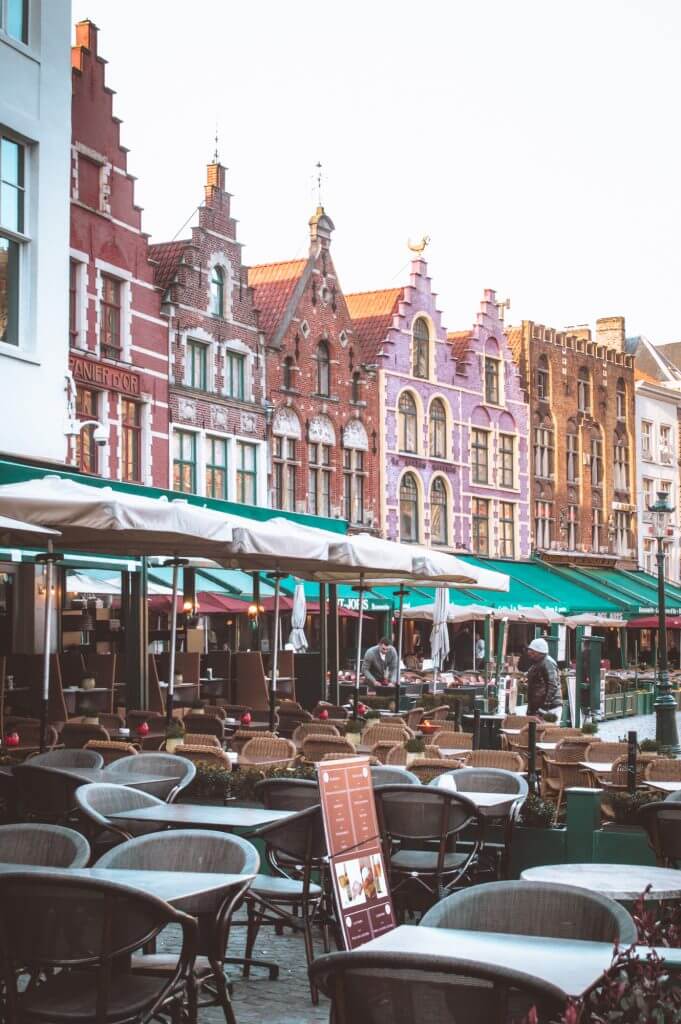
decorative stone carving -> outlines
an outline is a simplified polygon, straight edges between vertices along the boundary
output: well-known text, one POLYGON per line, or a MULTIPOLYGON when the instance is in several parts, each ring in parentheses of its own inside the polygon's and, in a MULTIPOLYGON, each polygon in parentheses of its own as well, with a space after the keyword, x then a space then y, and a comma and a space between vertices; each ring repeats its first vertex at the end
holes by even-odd
POLYGON ((196 403, 194 400, 187 398, 180 398, 178 404, 178 411, 179 417, 182 421, 196 423, 197 407, 196 403))
POLYGON ((286 407, 281 407, 275 412, 272 425, 272 433, 277 436, 285 436, 300 439, 302 434, 300 421, 296 413, 292 408, 286 407))
POLYGON ((228 427, 228 412, 226 408, 218 406, 211 406, 211 414, 212 426, 216 429, 226 431, 228 427))
POLYGON ((240 419, 240 428, 242 433, 255 433, 257 428, 257 421, 254 414, 242 411, 240 419))
POLYGON ((320 443, 328 445, 336 445, 336 439, 335 431, 331 420, 325 416, 315 416, 310 420, 308 428, 308 440, 312 443, 320 443))
POLYGON ((346 448, 359 449, 367 452, 369 446, 367 433, 363 424, 359 419, 352 419, 346 425, 343 431, 343 446, 346 448))

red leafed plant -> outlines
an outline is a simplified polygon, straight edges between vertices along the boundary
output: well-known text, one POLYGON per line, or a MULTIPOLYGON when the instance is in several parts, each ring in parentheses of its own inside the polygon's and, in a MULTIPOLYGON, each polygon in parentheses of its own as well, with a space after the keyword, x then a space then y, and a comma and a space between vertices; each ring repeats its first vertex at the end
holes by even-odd
POLYGON ((645 899, 652 886, 648 886, 636 902, 633 915, 641 944, 659 947, 681 947, 681 906, 677 903, 659 903, 645 899))

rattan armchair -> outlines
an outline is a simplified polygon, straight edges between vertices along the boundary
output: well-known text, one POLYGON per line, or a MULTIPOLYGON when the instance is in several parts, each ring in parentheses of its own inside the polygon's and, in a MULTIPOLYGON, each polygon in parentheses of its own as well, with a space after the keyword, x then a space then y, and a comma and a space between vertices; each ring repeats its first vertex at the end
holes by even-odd
POLYGON ((403 742, 399 742, 391 744, 390 748, 385 754, 385 759, 384 763, 387 765, 402 766, 406 766, 408 761, 408 754, 403 742))
POLYGON ((427 784, 433 779, 442 774, 461 767, 462 762, 443 757, 435 758, 430 758, 425 757, 416 759, 409 765, 409 769, 422 783, 427 784))
POLYGON ((222 746, 218 738, 209 734, 186 732, 182 740, 182 744, 206 747, 218 750, 223 750, 222 746))
POLYGON ((90 846, 84 836, 72 829, 55 825, 31 823, 0 825, 0 863, 7 864, 39 866, 61 868, 81 868, 86 866, 90 859, 90 846))
MULTIPOLYGON (((383 740, 372 744, 370 754, 380 763, 386 764, 387 760, 391 753, 396 747, 404 749, 404 743, 396 743, 391 740, 383 740)), ((406 762, 406 750, 405 752, 405 764, 406 762)))
POLYGON ((125 741, 99 740, 91 739, 85 745, 85 750, 91 750, 99 754, 102 758, 105 766, 121 758, 137 754, 138 750, 133 744, 125 741))
POLYGON ((645 771, 645 781, 674 781, 681 780, 681 759, 677 759, 664 757, 658 757, 646 764, 645 771))
POLYGON ((237 729, 229 741, 229 746, 231 750, 240 755, 247 743, 257 737, 262 739, 269 738, 276 738, 276 733, 269 731, 254 730, 247 728, 237 729))
POLYGON ((204 714, 190 713, 184 716, 183 723, 186 731, 192 733, 200 734, 210 736, 215 738, 221 742, 224 738, 225 732, 222 718, 218 715, 202 713, 204 714))
POLYGON ((619 742, 607 742, 597 741, 589 744, 585 749, 583 760, 589 762, 611 763, 620 757, 627 756, 628 752, 628 744, 619 742))
POLYGON ((191 744, 183 743, 176 746, 175 753, 180 756, 189 760, 195 764, 201 764, 213 767, 218 767, 228 771, 232 771, 232 762, 225 752, 221 748, 203 744, 191 744))
POLYGON ((273 767, 291 767, 295 762, 297 754, 295 745, 291 740, 280 737, 256 735, 245 744, 239 755, 239 764, 241 768, 266 766, 273 767))
POLYGON ((151 775, 162 777, 164 781, 147 786, 145 790, 169 803, 173 802, 179 793, 189 785, 196 775, 196 766, 187 759, 169 753, 138 753, 135 758, 123 758, 113 763, 107 771, 108 778, 113 782, 124 784, 131 775, 147 772, 151 775))
POLYGON ((337 727, 332 723, 325 721, 302 722, 293 732, 292 739, 297 748, 301 747, 304 741, 308 736, 313 735, 317 736, 323 735, 339 737, 341 735, 337 727))
POLYGON ((448 719, 451 709, 448 704, 443 704, 425 713, 424 716, 430 723, 439 722, 444 722, 448 719))
POLYGON ((430 744, 437 747, 447 749, 451 749, 472 750, 473 737, 472 733, 460 732, 451 731, 448 726, 446 729, 438 730, 430 739, 430 744))
POLYGON ((63 725, 60 734, 60 742, 66 749, 80 749, 84 747, 88 741, 92 739, 108 741, 110 738, 108 731, 102 726, 98 724, 88 724, 81 722, 77 722, 69 721, 63 725))
POLYGON ((480 750, 470 751, 467 756, 467 765, 471 767, 486 768, 496 768, 518 773, 524 770, 523 758, 517 752, 496 750, 480 750))
POLYGON ((592 788, 592 776, 588 769, 581 767, 579 762, 584 760, 584 744, 573 744, 569 739, 560 742, 552 757, 545 755, 544 760, 544 769, 542 773, 542 796, 556 796, 556 821, 558 817, 566 789, 574 787, 592 788))
POLYGON ((403 742, 413 737, 413 733, 403 725, 398 724, 380 723, 373 723, 366 727, 361 737, 361 744, 370 747, 381 741, 403 742))
POLYGON ((574 739, 584 737, 582 731, 578 728, 554 726, 546 726, 542 733, 541 738, 543 742, 550 743, 557 743, 565 739, 574 739))
POLYGON ((307 736, 303 741, 301 751, 303 759, 308 762, 315 763, 321 760, 325 755, 332 754, 340 758, 357 755, 354 745, 345 737, 321 734, 313 734, 307 736))
POLYGON ((406 713, 406 724, 409 729, 415 732, 418 728, 425 714, 425 709, 422 707, 415 707, 406 713))

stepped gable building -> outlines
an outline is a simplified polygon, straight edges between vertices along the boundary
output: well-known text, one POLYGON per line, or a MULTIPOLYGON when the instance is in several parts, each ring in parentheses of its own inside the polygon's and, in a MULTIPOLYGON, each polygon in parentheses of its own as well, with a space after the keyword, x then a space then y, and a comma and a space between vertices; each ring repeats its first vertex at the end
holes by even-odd
POLYGON ((150 252, 156 268, 156 281, 162 293, 162 312, 168 323, 170 338, 170 392, 171 486, 174 490, 255 505, 267 505, 266 415, 263 407, 265 367, 246 270, 241 263, 241 244, 237 240, 237 223, 231 213, 231 196, 226 190, 226 170, 216 157, 208 166, 204 201, 198 212, 198 222, 184 240, 151 245, 150 252))
POLYGON ((347 299, 365 363, 377 364, 380 419, 379 492, 382 498, 381 525, 387 538, 465 550, 496 557, 520 557, 529 551, 527 457, 527 408, 493 291, 486 291, 473 329, 447 335, 424 258, 413 259, 408 286, 351 295, 347 299))
POLYGON ((69 285, 69 411, 71 439, 68 461, 83 471, 115 480, 168 487, 168 325, 161 315, 161 296, 154 283, 154 269, 149 260, 148 238, 141 228, 141 211, 134 201, 134 178, 127 172, 127 151, 120 143, 120 122, 113 113, 113 92, 105 83, 106 62, 98 53, 98 30, 91 21, 80 22, 76 27, 76 43, 72 50, 71 230, 69 285), (105 446, 95 445, 95 433, 107 436, 105 446))
POLYGON ((519 367, 531 414, 531 484, 533 547, 539 554, 553 560, 616 561, 628 566, 636 563, 637 518, 634 357, 626 351, 623 317, 599 318, 594 334, 589 327, 566 328, 563 332, 528 320, 508 332, 519 367))
POLYGON ((310 220, 309 254, 303 259, 251 267, 248 274, 267 358, 267 399, 271 420, 271 505, 276 508, 347 519, 353 529, 371 530, 377 524, 378 428, 373 368, 364 361, 330 251, 333 222, 320 206, 310 220))

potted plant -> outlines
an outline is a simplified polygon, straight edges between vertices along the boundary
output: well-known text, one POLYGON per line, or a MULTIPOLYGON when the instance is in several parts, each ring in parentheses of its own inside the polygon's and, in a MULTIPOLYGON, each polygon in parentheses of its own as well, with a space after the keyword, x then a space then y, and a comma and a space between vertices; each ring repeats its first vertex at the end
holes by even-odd
POLYGON ((166 732, 165 750, 170 753, 174 753, 178 745, 182 743, 184 738, 185 730, 181 720, 177 719, 173 719, 167 727, 166 732))
POLYGON ((529 828, 538 828, 547 829, 552 827, 555 818, 556 806, 552 801, 544 799, 535 794, 530 793, 524 803, 521 810, 520 815, 519 824, 529 828))
POLYGON ((356 746, 360 741, 362 726, 363 728, 363 720, 359 718, 349 718, 344 722, 345 730, 345 738, 347 739, 356 746))
POLYGON ((655 753, 659 751, 659 744, 657 740, 652 738, 646 738, 639 743, 639 748, 642 753, 655 753))
POLYGON ((424 754, 426 744, 424 739, 421 737, 415 737, 406 741, 405 746, 407 753, 407 766, 424 754))
POLYGON ((581 729, 582 733, 586 735, 595 735, 598 731, 598 724, 595 720, 591 719, 586 721, 582 723, 581 729))

